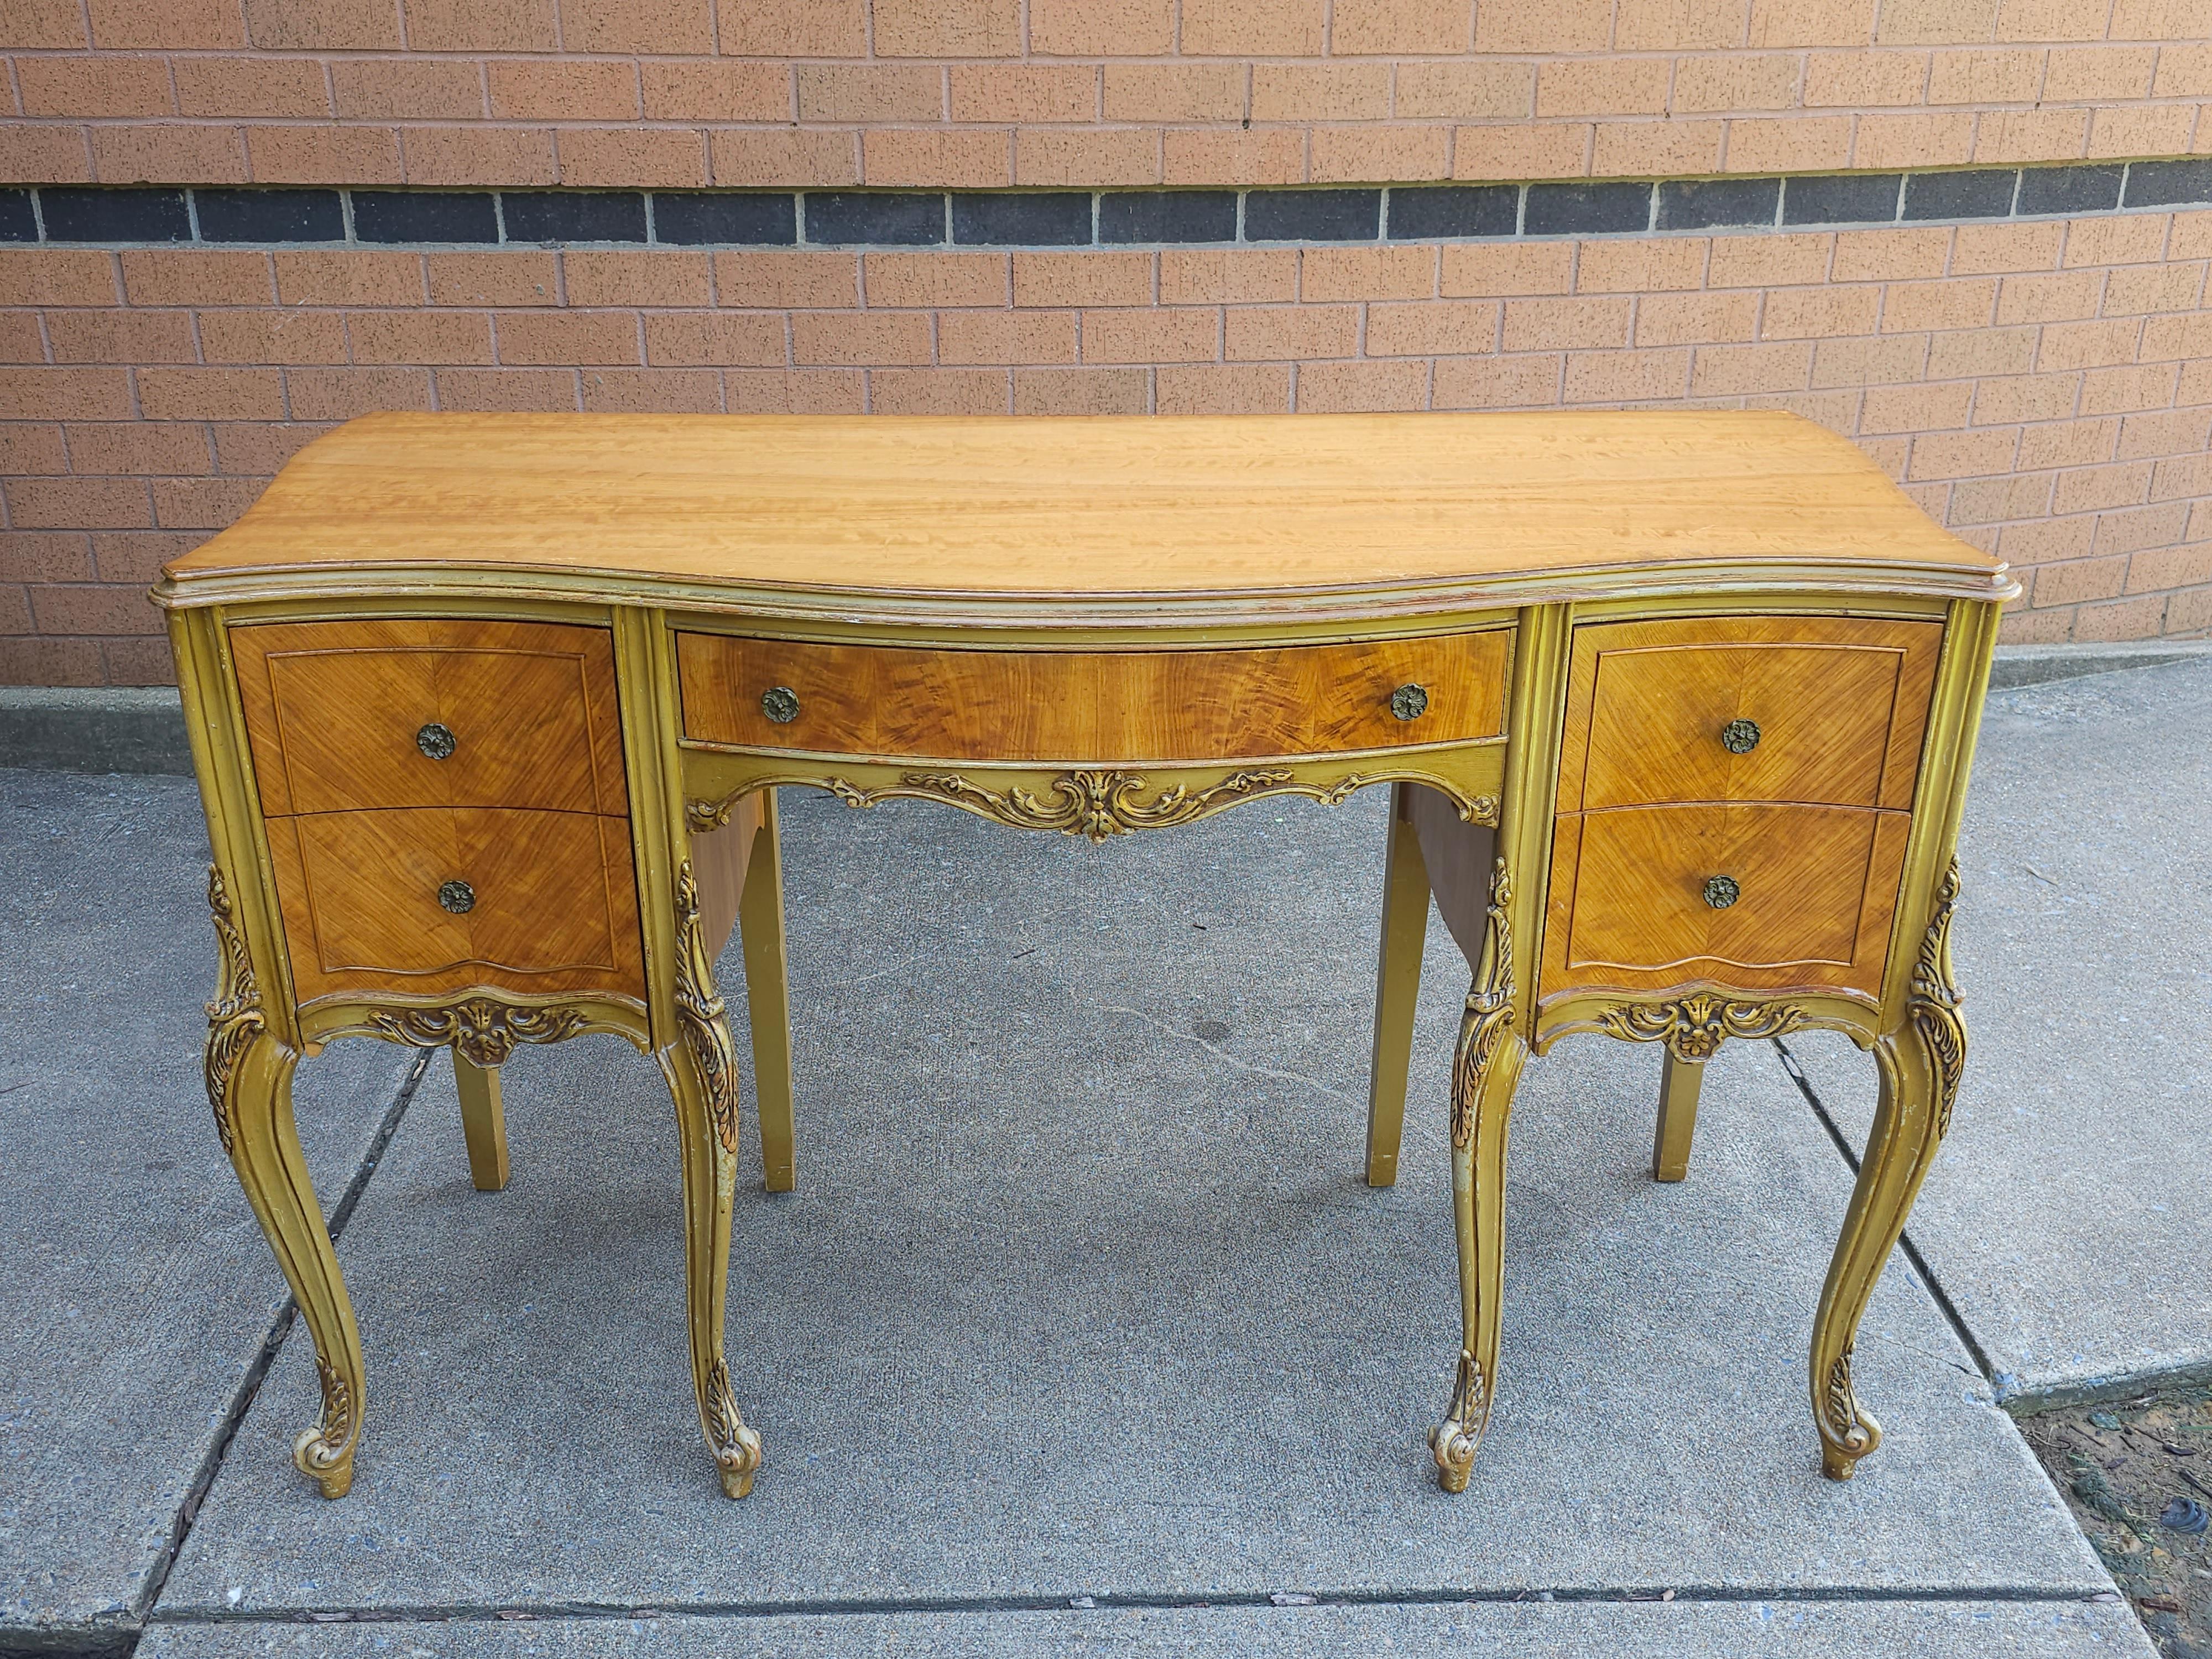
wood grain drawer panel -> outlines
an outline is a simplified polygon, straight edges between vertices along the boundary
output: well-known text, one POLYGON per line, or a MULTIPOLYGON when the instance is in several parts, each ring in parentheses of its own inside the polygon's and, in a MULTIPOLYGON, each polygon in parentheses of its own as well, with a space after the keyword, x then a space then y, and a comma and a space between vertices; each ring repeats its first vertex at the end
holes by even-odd
POLYGON ((610 631, 592 627, 455 620, 367 619, 236 627, 229 634, 264 811, 273 815, 419 806, 507 806, 602 814, 627 810, 610 631), (456 741, 451 755, 434 760, 417 745, 417 732, 433 722, 447 727, 456 741))
POLYGON ((303 1001, 330 992, 382 988, 413 993, 489 984, 521 991, 600 990, 642 995, 641 951, 629 828, 626 819, 577 813, 436 807, 302 816, 270 821, 267 829, 296 991, 303 1001), (441 884, 458 878, 474 890, 474 908, 452 915, 438 902, 441 884))
POLYGON ((1546 940, 1543 995, 1591 986, 1650 989, 1707 981, 1751 990, 1840 988, 1878 995, 1911 820, 1908 814, 1855 808, 1756 804, 1649 806, 1563 816, 1556 821, 1546 940), (1705 899, 1705 883, 1715 875, 1733 878, 1741 892, 1735 903, 1717 909, 1705 899))
POLYGON ((686 738, 709 744, 838 754, 1018 761, 1120 761, 1224 760, 1375 749, 1498 736, 1502 731, 1510 633, 1498 630, 1451 636, 1265 649, 1048 653, 849 646, 692 634, 678 635, 686 738), (772 723, 763 709, 763 696, 777 685, 796 693, 799 712, 787 724, 772 723), (1426 712, 1406 720, 1392 714, 1392 692, 1407 684, 1425 688, 1426 712))
POLYGON ((1562 761, 1562 811, 1661 802, 1766 800, 1901 808, 1910 805, 1942 631, 1941 623, 1843 617, 1744 617, 1584 625, 1575 631, 1562 761), (1759 737, 1747 753, 1734 753, 1722 743, 1723 729, 1739 719, 1756 725, 1759 737))

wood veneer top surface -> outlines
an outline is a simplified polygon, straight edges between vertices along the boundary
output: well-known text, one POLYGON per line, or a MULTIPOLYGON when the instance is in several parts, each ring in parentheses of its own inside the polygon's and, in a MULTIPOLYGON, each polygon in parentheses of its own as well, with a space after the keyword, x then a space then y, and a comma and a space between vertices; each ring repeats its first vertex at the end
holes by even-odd
POLYGON ((1990 582, 1998 562, 1935 526, 1849 441, 1797 416, 1764 410, 1246 416, 968 417, 389 414, 359 418, 303 449, 235 526, 167 567, 179 586, 216 574, 464 566, 622 574, 820 591, 1046 596, 1315 591, 1682 563, 1843 561, 1990 582))

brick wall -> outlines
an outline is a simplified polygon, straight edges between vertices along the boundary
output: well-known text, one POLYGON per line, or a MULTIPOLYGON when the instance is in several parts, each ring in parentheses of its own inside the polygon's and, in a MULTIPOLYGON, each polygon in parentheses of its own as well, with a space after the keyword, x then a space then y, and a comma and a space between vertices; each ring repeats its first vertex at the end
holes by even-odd
POLYGON ((2105 639, 2212 631, 2212 319, 2203 307, 2212 220, 2205 193, 2129 194, 2087 213, 1960 209, 1904 223, 1668 229, 1665 214, 1612 234, 1547 234, 1532 216, 1491 235, 1328 230, 1259 246, 1252 211, 1216 245, 1158 230, 1127 246, 888 247, 696 246, 369 245, 358 205, 366 190, 1115 191, 1795 175, 2013 167, 2212 156, 2212 15, 2200 0, 9 0, 0 7, 0 184, 346 188, 351 216, 328 246, 215 245, 207 197, 170 232, 100 233, 102 195, 0 194, 0 680, 33 684, 158 683, 171 672, 143 591, 161 562, 231 520, 290 453, 337 420, 379 408, 1152 411, 1512 408, 1691 403, 1792 407, 1853 437, 1940 520, 2019 566, 2030 590, 2006 623, 2009 640, 2105 639))

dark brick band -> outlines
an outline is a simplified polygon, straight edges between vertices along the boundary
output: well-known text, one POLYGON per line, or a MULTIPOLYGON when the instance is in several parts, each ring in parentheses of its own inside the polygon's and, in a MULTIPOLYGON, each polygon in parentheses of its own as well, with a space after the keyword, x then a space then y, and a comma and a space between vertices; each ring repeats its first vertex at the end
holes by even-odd
POLYGON ((793 247, 1058 247, 1111 246, 1338 244, 1796 229, 1977 222, 2212 205, 2212 157, 2004 169, 1605 181, 1216 190, 1049 191, 525 191, 59 186, 0 189, 0 243, 93 245, 634 246, 793 247))

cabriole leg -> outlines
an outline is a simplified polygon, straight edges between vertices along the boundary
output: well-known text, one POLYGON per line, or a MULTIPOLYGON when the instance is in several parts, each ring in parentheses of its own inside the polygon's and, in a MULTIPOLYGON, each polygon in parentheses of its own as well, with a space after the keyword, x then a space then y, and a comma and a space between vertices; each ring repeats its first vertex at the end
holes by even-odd
POLYGON ((698 918, 697 887, 689 860, 679 866, 677 882, 678 927, 676 1003, 684 1040, 662 1050, 658 1057, 673 1097, 679 1134, 685 1206, 685 1247, 690 1347, 702 1425, 726 1496, 738 1499, 749 1494, 763 1455, 759 1436, 744 1423, 734 1397, 723 1352, 727 1260, 737 1164, 738 1118, 735 1055, 722 999, 715 988, 698 918))
POLYGON ((1664 1052, 1662 1083, 1655 1137, 1652 1171, 1655 1182, 1676 1183, 1686 1179, 1694 1133, 1704 1063, 1679 1059, 1670 1048, 1664 1052))
POLYGON ((795 1154, 787 948, 775 791, 772 787, 761 792, 762 821, 754 838, 740 899, 738 921, 744 955, 766 1191, 789 1192, 795 1185, 795 1154))
POLYGON ((1411 785, 1401 782, 1393 786, 1380 939, 1364 1177, 1370 1187, 1392 1187, 1397 1177, 1410 1057, 1430 901, 1429 883, 1410 809, 1411 785))
POLYGON ((313 1338, 322 1401, 320 1419, 294 1439, 293 1461, 327 1498, 342 1498, 350 1488, 364 1407, 363 1364, 354 1314, 299 1142, 291 1100, 291 1080, 299 1057, 262 1030, 242 1030, 218 1021, 211 1025, 207 1054, 207 1085, 226 1150, 276 1255, 313 1338))
POLYGON ((500 1074, 497 1067, 480 1067, 463 1057, 457 1048, 453 1053, 455 1079, 473 1186, 479 1191, 501 1191, 509 1181, 509 1157, 505 1130, 500 1074))
POLYGON ((1959 882, 1954 861, 1938 894, 1938 906, 1921 947, 1902 1025, 1881 1036, 1875 1048, 1881 1084, 1879 1103, 1858 1176, 1816 1313, 1809 1359, 1810 1393, 1821 1441, 1824 1474, 1835 1480, 1850 1480, 1858 1461, 1880 1447, 1880 1424, 1860 1407, 1853 1387, 1851 1364, 1857 1327, 1952 1117, 1965 1058, 1966 1035, 1951 971, 1947 933, 1959 882))
POLYGON ((1528 1049, 1516 1027, 1509 887, 1505 861, 1501 857, 1494 865, 1485 951, 1466 1006, 1455 1055, 1451 1107, 1453 1201, 1461 1286, 1463 1339, 1453 1394, 1446 1416, 1429 1436, 1443 1490, 1463 1492, 1486 1424, 1498 1379, 1503 1270, 1505 1154, 1511 1102, 1528 1049))

